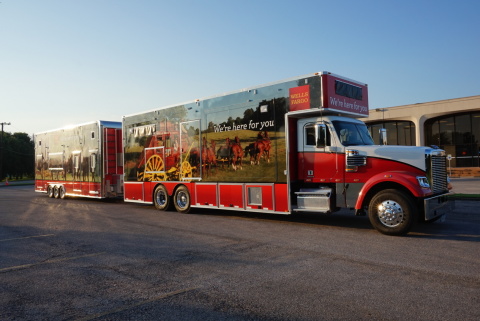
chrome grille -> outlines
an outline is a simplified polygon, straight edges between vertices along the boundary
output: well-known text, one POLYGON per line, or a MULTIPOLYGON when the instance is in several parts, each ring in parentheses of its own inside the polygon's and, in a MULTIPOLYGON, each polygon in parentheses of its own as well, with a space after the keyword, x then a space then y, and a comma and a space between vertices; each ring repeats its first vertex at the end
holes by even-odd
POLYGON ((362 166, 366 165, 366 156, 356 155, 350 156, 352 155, 347 155, 347 166, 362 166))
POLYGON ((445 156, 431 156, 431 185, 433 193, 443 192, 447 190, 447 175, 446 160, 445 156))

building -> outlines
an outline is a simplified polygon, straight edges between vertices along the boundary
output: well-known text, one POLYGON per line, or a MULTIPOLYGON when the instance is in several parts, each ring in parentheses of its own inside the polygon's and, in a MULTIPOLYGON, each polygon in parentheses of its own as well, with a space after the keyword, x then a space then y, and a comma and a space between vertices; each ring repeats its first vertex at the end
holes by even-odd
POLYGON ((367 124, 376 143, 380 143, 379 134, 379 128, 387 128, 388 145, 400 145, 437 146, 445 150, 450 159, 449 166, 459 175, 467 175, 480 176, 480 95, 468 97, 437 101, 370 110, 368 118, 362 119, 367 124))

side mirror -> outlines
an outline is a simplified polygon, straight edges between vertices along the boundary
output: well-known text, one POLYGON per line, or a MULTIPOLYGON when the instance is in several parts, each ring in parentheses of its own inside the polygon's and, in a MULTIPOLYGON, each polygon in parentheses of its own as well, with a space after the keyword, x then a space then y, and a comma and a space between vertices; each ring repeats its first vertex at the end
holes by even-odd
POLYGON ((330 137, 328 129, 325 124, 320 124, 316 126, 316 138, 317 136, 316 147, 319 148, 325 148, 326 146, 330 146, 330 137))

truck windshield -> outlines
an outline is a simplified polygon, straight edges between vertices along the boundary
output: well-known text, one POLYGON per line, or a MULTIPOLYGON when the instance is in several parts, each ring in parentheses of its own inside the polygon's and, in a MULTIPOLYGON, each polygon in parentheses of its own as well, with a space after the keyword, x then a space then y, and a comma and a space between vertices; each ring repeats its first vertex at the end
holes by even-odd
POLYGON ((333 125, 339 138, 341 143, 345 146, 360 145, 374 145, 373 139, 372 139, 366 126, 363 124, 341 121, 332 121, 333 125))

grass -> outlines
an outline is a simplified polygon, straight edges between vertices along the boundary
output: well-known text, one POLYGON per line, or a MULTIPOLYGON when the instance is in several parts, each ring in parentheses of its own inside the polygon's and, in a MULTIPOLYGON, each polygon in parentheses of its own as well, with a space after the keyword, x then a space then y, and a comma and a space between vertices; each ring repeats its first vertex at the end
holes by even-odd
POLYGON ((467 194, 455 193, 457 194, 448 195, 448 198, 454 200, 479 200, 480 202, 480 194, 467 194))

